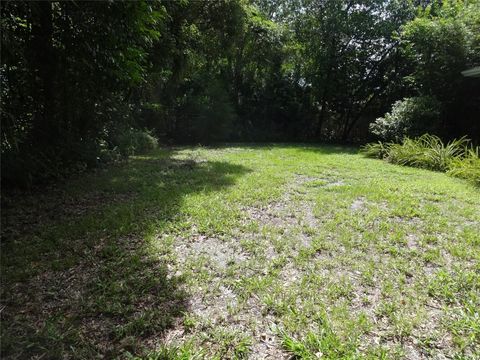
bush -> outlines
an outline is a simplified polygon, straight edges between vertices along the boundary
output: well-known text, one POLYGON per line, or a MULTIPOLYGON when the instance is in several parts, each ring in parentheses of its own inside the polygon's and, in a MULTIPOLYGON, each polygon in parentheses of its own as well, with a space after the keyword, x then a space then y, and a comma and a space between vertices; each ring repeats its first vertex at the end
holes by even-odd
POLYGON ((395 164, 410 166, 445 172, 453 176, 466 179, 480 186, 480 157, 479 159, 480 148, 469 148, 469 140, 464 137, 445 144, 437 136, 425 134, 417 138, 406 138, 400 143, 382 143, 382 142, 367 144, 360 149, 360 152, 367 157, 379 158, 395 164))
POLYGON ((137 130, 133 132, 133 137, 135 145, 135 154, 141 154, 146 153, 155 149, 158 147, 158 142, 157 138, 153 136, 150 132, 146 131, 137 130))
POLYGON ((468 180, 475 184, 476 186, 480 186, 480 148, 477 147, 476 149, 469 149, 465 157, 461 158, 457 158, 452 161, 447 172, 449 175, 468 180))
POLYGON ((451 161, 456 158, 464 155, 469 141, 464 137, 460 139, 451 141, 445 145, 440 138, 429 134, 425 134, 418 138, 414 139, 407 138, 400 144, 390 144, 387 159, 390 162, 398 164, 419 167, 439 171, 446 171, 451 161))
POLYGON ((145 153, 154 149, 158 147, 158 141, 150 132, 131 128, 124 131, 117 135, 113 141, 115 147, 123 157, 127 157, 131 155, 145 153))
POLYGON ((367 157, 374 158, 383 159, 387 157, 388 156, 389 148, 390 144, 380 142, 374 143, 370 143, 365 145, 361 147, 360 152, 367 157))
POLYGON ((405 98, 394 103, 392 110, 383 117, 377 118, 370 126, 370 131, 384 141, 399 141, 407 136, 414 137, 429 132, 435 132, 438 126, 439 121, 441 104, 435 98, 428 96, 422 96, 420 97, 405 98))

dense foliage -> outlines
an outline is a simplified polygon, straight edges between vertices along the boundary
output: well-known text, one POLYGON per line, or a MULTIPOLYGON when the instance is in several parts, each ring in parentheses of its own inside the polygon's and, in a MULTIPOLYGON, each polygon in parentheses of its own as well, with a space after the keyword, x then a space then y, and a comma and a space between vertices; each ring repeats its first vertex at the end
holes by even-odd
POLYGON ((7 183, 30 184, 150 148, 157 142, 206 143, 222 141, 363 141, 370 137, 369 124, 378 119, 372 126, 373 133, 387 140, 419 135, 427 131, 445 138, 467 135, 475 141, 479 141, 480 81, 462 77, 461 71, 480 63, 480 1, 316 0, 269 0, 163 1, 125 2, 58 2, 6 1, 1 3, 2 53, 0 71, 2 86, 1 112, 2 180, 7 183))
POLYGON ((139 102, 134 90, 138 90, 144 83, 148 71, 147 51, 160 34, 156 29, 162 16, 161 10, 152 8, 147 2, 128 2, 124 3, 108 2, 12 2, 2 3, 2 63, 1 67, 2 89, 2 178, 10 182, 32 183, 83 166, 95 166, 103 147, 115 147, 114 140, 121 129, 127 129, 137 123, 134 118, 139 102))
POLYGON ((436 1, 431 5, 419 11, 415 19, 407 23, 402 29, 402 50, 409 68, 407 75, 402 79, 413 95, 427 96, 439 100, 439 120, 426 125, 424 130, 449 139, 466 135, 479 140, 480 128, 477 118, 480 108, 480 82, 476 79, 459 76, 462 70, 474 65, 480 65, 480 1, 436 1))
POLYGON ((414 135, 418 136, 428 132, 434 131, 440 114, 440 110, 441 103, 433 97, 427 96, 407 98, 398 101, 393 104, 391 112, 386 113, 384 117, 377 118, 374 122, 370 124, 370 131, 383 140, 401 141, 406 135, 414 135))

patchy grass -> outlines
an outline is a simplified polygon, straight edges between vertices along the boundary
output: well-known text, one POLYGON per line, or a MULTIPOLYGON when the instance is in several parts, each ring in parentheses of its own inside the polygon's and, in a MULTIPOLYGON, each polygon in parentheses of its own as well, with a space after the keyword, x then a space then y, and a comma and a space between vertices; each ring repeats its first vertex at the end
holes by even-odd
POLYGON ((366 159, 347 148, 278 145, 164 149, 147 156, 133 157, 128 163, 92 174, 42 194, 13 196, 2 200, 2 359, 71 358, 222 359, 226 358, 277 359, 296 357, 301 359, 406 358, 479 358, 480 350, 480 192, 468 183, 439 173, 393 165, 377 160, 366 159))

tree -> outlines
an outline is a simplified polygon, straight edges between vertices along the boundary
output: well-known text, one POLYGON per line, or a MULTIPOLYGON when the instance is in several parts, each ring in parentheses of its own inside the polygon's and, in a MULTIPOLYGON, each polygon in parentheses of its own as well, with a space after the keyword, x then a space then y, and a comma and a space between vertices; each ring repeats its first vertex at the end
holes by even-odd
MULTIPOLYGON (((2 113, 7 120, 2 127, 2 178, 12 181, 22 180, 27 183, 56 175, 79 162, 93 166, 98 156, 100 138, 105 136, 105 125, 118 120, 117 108, 129 101, 132 90, 143 82, 148 66, 145 60, 146 51, 159 34, 154 28, 160 19, 160 4, 143 1, 122 3, 117 2, 83 3, 42 1, 44 2, 2 2, 2 50, 7 49, 1 63, 1 71, 5 86, 5 92, 2 97, 2 113)), ((128 118, 128 112, 121 115, 122 120, 128 118)))
POLYGON ((461 1, 450 1, 438 2, 434 1, 423 9, 419 9, 417 17, 405 25, 401 35, 402 49, 405 59, 411 70, 404 78, 404 82, 411 90, 412 95, 433 97, 439 100, 441 104, 441 116, 433 132, 448 138, 461 136, 468 134, 475 136, 480 130, 475 124, 475 117, 480 110, 478 106, 480 102, 480 86, 470 79, 466 79, 461 76, 461 72, 469 67, 480 63, 479 39, 478 34, 480 27, 480 4, 477 0, 470 3, 461 1))

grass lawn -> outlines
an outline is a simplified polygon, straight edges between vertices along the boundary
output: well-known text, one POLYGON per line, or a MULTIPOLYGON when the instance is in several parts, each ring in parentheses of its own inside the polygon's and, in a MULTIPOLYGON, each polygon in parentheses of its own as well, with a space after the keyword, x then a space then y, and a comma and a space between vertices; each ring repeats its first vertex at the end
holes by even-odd
POLYGON ((205 359, 247 358, 269 359, 358 359, 480 358, 480 189, 441 173, 392 165, 382 161, 362 158, 353 148, 278 145, 164 149, 68 182, 64 186, 34 195, 2 199, 2 359, 98 358, 205 359))

